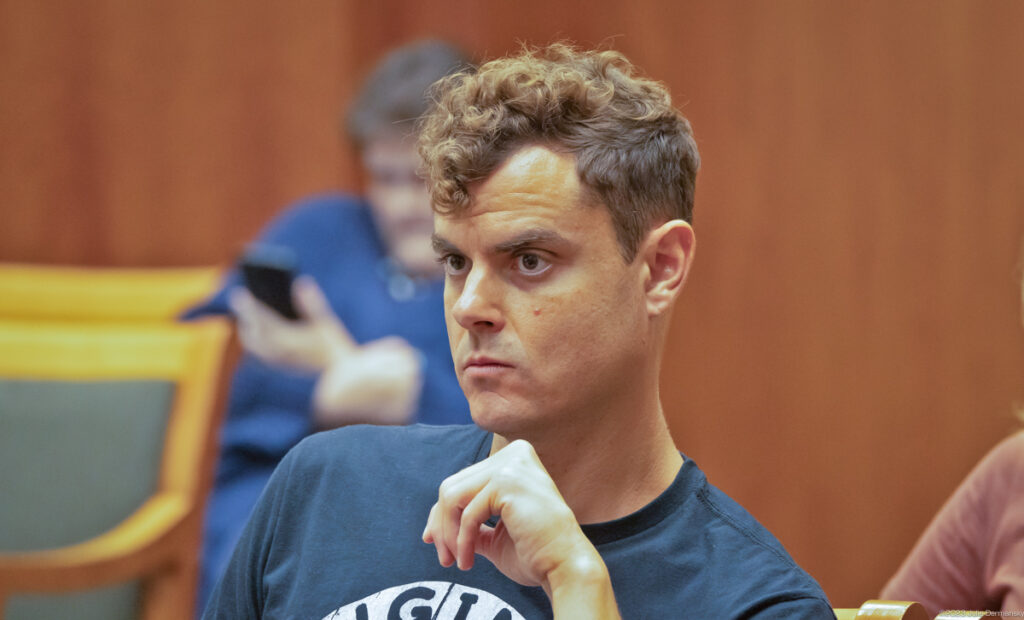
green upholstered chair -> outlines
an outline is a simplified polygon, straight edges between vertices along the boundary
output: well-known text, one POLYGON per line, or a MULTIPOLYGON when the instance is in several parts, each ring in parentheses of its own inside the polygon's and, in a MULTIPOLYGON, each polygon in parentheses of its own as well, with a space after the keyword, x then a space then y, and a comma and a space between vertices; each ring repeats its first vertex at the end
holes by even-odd
POLYGON ((0 320, 0 613, 6 620, 48 618, 187 618, 193 613, 202 508, 212 469, 219 377, 230 327, 219 318, 190 324, 161 323, 122 325, 0 320))

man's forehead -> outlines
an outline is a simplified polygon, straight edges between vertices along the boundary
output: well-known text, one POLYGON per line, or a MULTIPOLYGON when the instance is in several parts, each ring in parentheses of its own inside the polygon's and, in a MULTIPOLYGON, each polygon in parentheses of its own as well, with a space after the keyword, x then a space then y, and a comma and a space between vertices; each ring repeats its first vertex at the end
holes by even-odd
POLYGON ((484 179, 473 184, 467 189, 477 202, 487 200, 495 195, 524 193, 528 194, 539 193, 575 198, 579 197, 581 185, 576 168, 576 157, 572 154, 547 145, 530 144, 513 151, 484 179))
POLYGON ((539 145, 529 145, 511 154, 489 177, 468 186, 469 203, 464 209, 447 213, 435 213, 434 226, 437 237, 449 244, 477 243, 502 248, 527 240, 539 243, 575 238, 577 234, 593 227, 603 209, 594 209, 578 178, 573 155, 539 145))
POLYGON ((451 214, 439 214, 439 216, 457 219, 472 218, 483 213, 499 211, 510 212, 516 211, 526 216, 548 210, 548 217, 556 212, 579 207, 587 196, 583 191, 575 166, 575 156, 540 145, 528 145, 512 153, 486 177, 467 186, 469 200, 465 208, 451 214))

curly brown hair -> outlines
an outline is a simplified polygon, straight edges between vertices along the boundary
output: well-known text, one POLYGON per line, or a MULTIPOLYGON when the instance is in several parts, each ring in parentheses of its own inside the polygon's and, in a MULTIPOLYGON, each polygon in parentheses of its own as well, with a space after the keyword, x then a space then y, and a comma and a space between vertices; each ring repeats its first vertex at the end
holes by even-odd
POLYGON ((616 51, 581 51, 561 42, 541 49, 525 49, 518 55, 489 62, 474 71, 465 71, 448 76, 434 85, 432 107, 421 121, 419 145, 436 212, 456 216, 470 208, 469 185, 492 174, 508 156, 527 144, 542 144, 575 155, 577 173, 585 189, 609 209, 623 256, 630 263, 637 253, 640 242, 651 228, 670 219, 692 220, 695 181, 700 159, 689 122, 673 106, 665 85, 637 75, 632 63, 616 51))

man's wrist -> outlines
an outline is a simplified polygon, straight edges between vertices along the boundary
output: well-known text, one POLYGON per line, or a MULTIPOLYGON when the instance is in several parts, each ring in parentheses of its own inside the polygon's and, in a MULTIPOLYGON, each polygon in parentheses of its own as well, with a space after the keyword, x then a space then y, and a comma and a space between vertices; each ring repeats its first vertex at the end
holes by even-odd
POLYGON ((609 573, 601 557, 594 548, 590 547, 589 551, 574 555, 548 573, 545 590, 551 601, 555 618, 572 617, 583 612, 590 618, 619 618, 609 573))

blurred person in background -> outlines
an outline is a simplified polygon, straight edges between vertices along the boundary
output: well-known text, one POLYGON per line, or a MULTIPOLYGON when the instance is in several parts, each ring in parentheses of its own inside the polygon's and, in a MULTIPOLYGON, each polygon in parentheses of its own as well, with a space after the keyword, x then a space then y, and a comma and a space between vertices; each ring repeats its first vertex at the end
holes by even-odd
MULTIPOLYGON (((1019 431, 998 444, 979 462, 936 515, 901 566, 882 591, 881 599, 921 601, 931 616, 949 610, 1024 611, 1024 431, 1019 431)), ((1024 281, 1022 281, 1022 318, 1024 318, 1024 281)))
POLYGON ((351 424, 469 423, 469 408, 455 377, 443 316, 443 271, 431 249, 432 217, 429 195, 417 172, 420 160, 416 148, 415 123, 427 108, 427 87, 445 75, 468 66, 468 60, 456 49, 442 42, 423 41, 400 48, 387 55, 368 77, 347 114, 346 131, 358 147, 365 172, 365 198, 337 193, 311 197, 285 210, 260 235, 259 244, 285 250, 296 259, 298 275, 291 294, 300 319, 290 321, 259 301, 242 284, 238 268, 228 274, 220 291, 185 315, 187 319, 215 313, 235 316, 244 353, 232 380, 215 481, 206 516, 198 604, 200 610, 218 580, 254 504, 280 459, 299 441, 314 432, 351 424))

